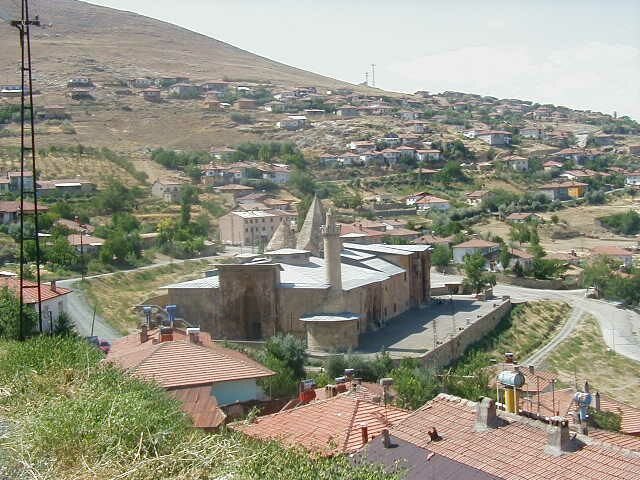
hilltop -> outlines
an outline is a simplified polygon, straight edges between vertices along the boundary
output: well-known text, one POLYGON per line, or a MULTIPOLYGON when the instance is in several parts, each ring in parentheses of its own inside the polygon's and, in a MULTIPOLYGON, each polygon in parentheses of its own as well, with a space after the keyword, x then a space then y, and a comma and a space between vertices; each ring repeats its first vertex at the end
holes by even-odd
MULTIPOLYGON (((38 14, 44 26, 33 30, 33 53, 39 87, 45 90, 63 87, 70 76, 89 76, 101 81, 121 77, 138 77, 148 75, 180 75, 204 81, 221 79, 286 84, 311 84, 331 88, 349 85, 342 82, 267 59, 220 41, 171 24, 136 14, 73 0, 50 0, 34 3, 33 14, 38 14)), ((0 28, 0 44, 15 48, 0 49, 0 83, 9 83, 18 78, 15 69, 18 53, 16 32, 5 23, 0 28)), ((15 2, 11 0, 0 0, 0 10, 15 13, 15 2)))

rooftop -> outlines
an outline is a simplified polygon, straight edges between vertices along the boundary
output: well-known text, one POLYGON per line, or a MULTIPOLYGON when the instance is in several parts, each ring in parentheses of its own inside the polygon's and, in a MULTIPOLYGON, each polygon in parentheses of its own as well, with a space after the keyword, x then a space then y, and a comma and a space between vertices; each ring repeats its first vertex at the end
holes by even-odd
MULTIPOLYGON (((40 283, 40 297, 42 302, 49 300, 65 295, 71 292, 72 290, 66 288, 60 287, 50 283, 40 283)), ((24 303, 29 304, 37 304, 38 300, 38 283, 27 280, 23 280, 23 292, 22 292, 24 303)), ((19 278, 15 277, 0 277, 0 288, 6 287, 17 295, 20 289, 19 278)))
POLYGON ((453 246, 453 248, 489 248, 498 247, 500 244, 480 239, 473 239, 453 246))
POLYGON ((361 429, 361 425, 366 423, 368 438, 377 437, 384 428, 388 428, 409 415, 407 411, 394 407, 381 405, 356 398, 350 395, 339 395, 328 399, 310 403, 292 409, 257 418, 252 424, 236 423, 232 427, 250 436, 264 440, 278 440, 287 445, 299 446, 323 455, 330 455, 355 452, 363 445, 361 429))
POLYGON ((148 341, 141 342, 139 333, 129 334, 113 344, 106 360, 139 377, 155 381, 165 388, 170 388, 212 384, 222 382, 261 378, 275 375, 272 371, 239 352, 219 346, 213 343, 209 334, 200 331, 198 343, 191 343, 184 330, 173 329, 172 340, 159 341, 159 329, 148 331, 148 341))
POLYGON ((588 480, 636 479, 640 471, 640 451, 622 448, 608 441, 572 433, 571 451, 557 457, 546 452, 548 426, 542 422, 499 412, 500 426, 480 432, 474 430, 476 403, 441 393, 433 400, 403 419, 390 430, 394 436, 435 453, 507 480, 543 478, 558 480, 573 480, 577 478, 588 480), (435 426, 441 439, 432 442, 427 431, 435 426))

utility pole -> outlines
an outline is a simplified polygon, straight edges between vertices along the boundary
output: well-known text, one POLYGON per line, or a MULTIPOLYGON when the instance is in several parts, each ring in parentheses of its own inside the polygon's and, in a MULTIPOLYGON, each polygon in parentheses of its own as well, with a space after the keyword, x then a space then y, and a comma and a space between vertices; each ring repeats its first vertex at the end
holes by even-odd
POLYGON ((375 67, 376 65, 372 63, 371 65, 372 71, 372 86, 375 87, 375 67))
POLYGON ((369 86, 368 85, 368 80, 369 72, 365 72, 365 85, 369 86))
POLYGON ((20 340, 24 338, 23 318, 25 305, 24 300, 24 288, 37 288, 37 312, 39 329, 41 333, 43 328, 42 321, 40 263, 41 256, 39 238, 38 207, 35 156, 35 135, 34 120, 32 70, 30 39, 30 26, 41 26, 37 15, 34 20, 30 20, 28 0, 21 0, 21 15, 19 20, 13 20, 9 23, 18 29, 21 54, 21 108, 20 112, 21 130, 20 165, 20 242, 19 293, 20 306, 18 323, 20 340), (31 156, 31 174, 33 194, 36 260, 36 286, 24 286, 24 268, 25 264, 24 239, 25 187, 24 182, 25 164, 31 156))

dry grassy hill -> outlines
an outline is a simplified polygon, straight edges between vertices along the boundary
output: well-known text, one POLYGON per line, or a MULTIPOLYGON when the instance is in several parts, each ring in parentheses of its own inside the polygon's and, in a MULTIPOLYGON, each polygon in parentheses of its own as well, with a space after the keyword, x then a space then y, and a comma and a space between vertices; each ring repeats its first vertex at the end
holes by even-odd
MULTIPOLYGON (((225 115, 204 113, 200 102, 169 99, 159 104, 150 103, 135 95, 123 96, 114 94, 115 82, 140 77, 185 76, 196 82, 224 79, 234 81, 268 83, 274 86, 312 85, 324 89, 347 87, 357 91, 372 90, 342 82, 279 63, 183 28, 136 14, 93 5, 75 0, 32 0, 32 16, 39 15, 44 27, 33 29, 34 89, 40 92, 35 99, 36 106, 63 105, 72 116, 73 130, 65 132, 39 125, 38 146, 81 144, 107 148, 126 153, 143 153, 148 148, 200 149, 261 139, 262 131, 238 127, 225 115), (66 83, 70 77, 90 77, 95 84, 95 102, 72 101, 66 97, 66 83)), ((0 84, 19 84, 19 53, 17 31, 4 21, 0 27, 0 84)), ((5 127, 5 135, 0 135, 0 146, 16 146, 17 125, 5 127)), ((9 17, 17 17, 17 0, 0 0, 0 12, 9 17)), ((275 125, 276 117, 263 111, 252 113, 257 122, 264 121, 266 125, 275 125)), ((17 98, 0 101, 17 102, 17 98)))
MULTIPOLYGON (((174 25, 139 15, 73 0, 41 0, 33 2, 33 14, 38 14, 46 27, 34 29, 33 52, 39 78, 39 86, 46 89, 63 86, 70 75, 89 76, 102 81, 111 77, 134 77, 148 75, 185 75, 191 78, 204 81, 226 77, 234 80, 270 82, 284 84, 307 84, 326 87, 345 86, 345 83, 270 60, 219 41, 174 25)), ((5 23, 0 26, 0 83, 12 83, 10 78, 16 78, 15 66, 18 58, 16 31, 5 23)), ((16 0, 0 0, 0 11, 16 14, 16 0)))

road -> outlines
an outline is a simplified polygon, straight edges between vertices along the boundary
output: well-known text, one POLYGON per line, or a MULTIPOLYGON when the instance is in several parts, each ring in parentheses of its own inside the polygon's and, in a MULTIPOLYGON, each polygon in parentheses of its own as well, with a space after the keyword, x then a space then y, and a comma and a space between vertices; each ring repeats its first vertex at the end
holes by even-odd
MULTIPOLYGON (((619 308, 607 301, 585 298, 585 290, 552 290, 532 289, 510 285, 501 285, 494 286, 494 292, 497 296, 508 295, 515 300, 556 300, 568 302, 573 308, 571 316, 556 337, 540 351, 533 354, 531 359, 540 362, 576 329, 583 314, 591 314, 598 322, 604 339, 608 347, 617 353, 640 362, 640 315, 633 311, 619 308)), ((68 312, 80 335, 90 335, 94 310, 77 286, 80 278, 58 281, 61 286, 74 289, 67 299, 68 312)), ((93 330, 94 335, 110 340, 119 338, 121 334, 110 326, 101 316, 96 315, 93 330)), ((224 255, 199 259, 179 260, 164 260, 135 270, 151 269, 172 263, 179 263, 196 260, 210 260, 238 253, 237 249, 228 248, 224 255)), ((449 282, 461 281, 463 277, 432 272, 431 285, 439 285, 449 282)), ((116 272, 85 277, 89 279, 114 275, 116 272)))
MULTIPOLYGON (((547 349, 546 355, 574 330, 579 325, 579 318, 575 319, 573 315, 577 310, 591 315, 598 321, 603 337, 607 346, 617 353, 634 360, 640 362, 640 315, 632 310, 622 309, 609 302, 601 300, 586 298, 584 289, 572 290, 554 290, 532 289, 510 285, 499 284, 494 287, 494 294, 498 296, 509 295, 515 300, 533 301, 538 300, 556 300, 568 302, 574 309, 568 323, 559 333, 562 338, 557 342, 553 338, 553 348, 547 349)), ((446 275, 433 272, 431 281, 433 286, 451 282, 461 281, 462 277, 455 275, 446 275)))
MULTIPOLYGON (((91 335, 93 329, 93 335, 112 341, 119 338, 123 335, 108 324, 106 320, 96 313, 94 320, 94 307, 87 299, 79 287, 80 277, 76 278, 61 280, 57 282, 61 287, 70 288, 73 290, 67 297, 66 302, 66 311, 70 317, 74 324, 78 333, 83 336, 91 335)), ((193 259, 169 259, 160 261, 152 264, 128 271, 138 271, 151 269, 170 264, 183 263, 189 261, 211 260, 220 258, 242 252, 238 248, 232 247, 226 247, 224 255, 197 258, 193 259)), ((84 277, 87 279, 106 277, 127 271, 119 271, 110 273, 100 274, 84 277)))

